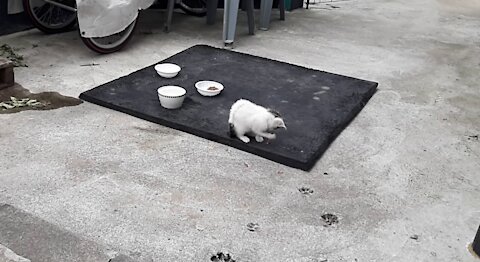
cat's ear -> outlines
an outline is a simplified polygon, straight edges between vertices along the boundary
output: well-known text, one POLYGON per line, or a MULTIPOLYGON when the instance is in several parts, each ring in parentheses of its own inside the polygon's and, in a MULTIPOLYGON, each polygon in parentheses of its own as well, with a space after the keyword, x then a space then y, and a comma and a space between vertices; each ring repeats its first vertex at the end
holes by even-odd
POLYGON ((282 128, 287 129, 287 128, 282 118, 277 118, 279 117, 275 118, 274 119, 273 121, 274 127, 278 128, 282 128))

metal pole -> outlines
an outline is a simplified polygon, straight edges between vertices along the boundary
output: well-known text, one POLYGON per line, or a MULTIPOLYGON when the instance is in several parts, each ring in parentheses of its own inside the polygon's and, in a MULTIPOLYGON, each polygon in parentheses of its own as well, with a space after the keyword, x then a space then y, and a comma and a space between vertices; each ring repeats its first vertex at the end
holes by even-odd
POLYGON ((77 9, 73 7, 71 7, 67 5, 60 3, 50 0, 43 0, 46 2, 52 5, 58 6, 59 7, 73 12, 77 12, 77 9))

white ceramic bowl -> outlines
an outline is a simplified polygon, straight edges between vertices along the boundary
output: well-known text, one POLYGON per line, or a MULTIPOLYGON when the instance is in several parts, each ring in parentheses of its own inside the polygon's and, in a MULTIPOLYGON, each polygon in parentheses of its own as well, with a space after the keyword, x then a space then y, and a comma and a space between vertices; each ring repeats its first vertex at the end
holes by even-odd
POLYGON ((215 96, 221 93, 221 92, 224 88, 224 86, 220 83, 213 81, 200 81, 196 83, 195 86, 200 94, 204 96, 215 96))
POLYGON ((177 86, 164 86, 157 89, 158 97, 159 97, 160 103, 164 108, 171 109, 176 109, 181 107, 185 98, 186 94, 186 90, 184 88, 177 86))
POLYGON ((179 65, 168 63, 164 63, 162 64, 158 64, 154 67, 157 73, 161 76, 165 78, 172 78, 176 76, 180 71, 181 69, 179 65))

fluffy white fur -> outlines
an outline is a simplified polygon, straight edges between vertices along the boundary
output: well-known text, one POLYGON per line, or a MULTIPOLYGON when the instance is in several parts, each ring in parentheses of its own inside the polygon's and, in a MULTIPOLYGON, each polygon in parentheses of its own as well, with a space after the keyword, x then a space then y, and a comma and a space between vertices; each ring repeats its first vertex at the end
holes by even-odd
POLYGON ((287 129, 283 120, 283 119, 273 112, 273 111, 244 99, 240 99, 233 104, 230 110, 229 121, 231 136, 235 136, 247 144, 250 140, 246 135, 254 136, 257 142, 263 142, 264 138, 271 139, 275 139, 276 135, 272 133, 274 129, 281 128, 287 129))

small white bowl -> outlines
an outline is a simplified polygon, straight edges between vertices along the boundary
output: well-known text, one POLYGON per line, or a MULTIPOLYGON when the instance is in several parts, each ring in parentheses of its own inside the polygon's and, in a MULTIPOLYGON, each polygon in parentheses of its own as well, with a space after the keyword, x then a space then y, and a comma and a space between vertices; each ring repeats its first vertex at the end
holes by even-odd
POLYGON ((160 103, 164 108, 171 109, 176 109, 181 107, 185 98, 186 94, 186 90, 184 88, 177 86, 163 86, 157 89, 157 91, 160 102, 160 103))
POLYGON ((172 78, 176 76, 181 70, 180 66, 179 66, 175 64, 168 63, 164 63, 162 64, 158 64, 154 67, 157 73, 161 76, 165 78, 172 78))
POLYGON ((221 92, 224 88, 224 86, 220 83, 213 81, 200 81, 196 83, 195 86, 200 94, 204 96, 215 96, 221 93, 221 92), (212 91, 212 87, 216 89, 214 89, 212 91))

